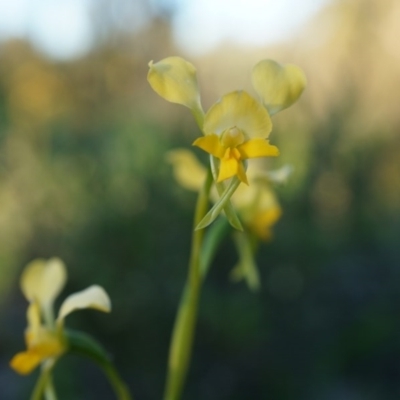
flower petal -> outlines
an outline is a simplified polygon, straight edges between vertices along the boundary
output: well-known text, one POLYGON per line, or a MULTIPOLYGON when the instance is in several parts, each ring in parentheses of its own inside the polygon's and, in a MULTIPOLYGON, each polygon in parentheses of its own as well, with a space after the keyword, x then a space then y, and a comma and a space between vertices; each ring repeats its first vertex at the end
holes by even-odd
POLYGON ((241 155, 242 159, 247 159, 252 158, 274 156, 279 156, 279 151, 277 147, 269 144, 265 139, 260 138, 256 138, 247 141, 238 147, 238 149, 241 155))
POLYGON ((42 362, 44 358, 38 353, 31 351, 22 352, 18 353, 11 359, 10 364, 11 368, 17 372, 22 375, 26 375, 30 373, 42 362))
POLYGON ((247 177, 245 168, 244 167, 242 162, 238 162, 238 168, 237 175, 239 179, 239 180, 247 185, 249 185, 247 177))
POLYGON ((92 285, 86 289, 79 292, 73 294, 67 297, 62 304, 59 312, 57 320, 60 321, 64 319, 67 315, 76 310, 90 308, 105 312, 111 312, 111 302, 108 295, 103 288, 97 285, 92 285))
POLYGON ((177 182, 183 187, 189 190, 199 191, 206 177, 206 168, 202 165, 191 151, 184 149, 178 149, 167 152, 167 161, 172 164, 174 176, 177 182))
MULTIPOLYGON (((293 167, 291 165, 287 164, 278 169, 266 172, 265 176, 268 180, 269 181, 276 184, 286 184, 289 178, 293 171, 293 167)), ((259 177, 262 178, 262 176, 259 177)))
POLYGON ((39 305, 38 303, 34 301, 34 302, 30 303, 28 307, 26 315, 27 317, 28 325, 28 329, 32 331, 37 331, 40 329, 41 325, 41 318, 39 305))
POLYGON ((205 116, 203 130, 206 135, 215 134, 219 135, 226 130, 235 127, 242 131, 247 137, 260 137, 267 138, 272 129, 272 123, 269 114, 261 104, 244 91, 235 91, 224 96, 216 103, 211 107, 205 116))
POLYGON ((209 134, 209 135, 196 139, 193 143, 193 145, 198 147, 212 155, 218 158, 222 158, 224 155, 225 150, 223 146, 221 145, 219 137, 215 134, 209 134))
POLYGON ((271 115, 275 114, 283 109, 288 107, 298 99, 306 86, 306 78, 304 72, 297 66, 290 64, 283 66, 272 60, 262 60, 253 68, 252 77, 253 86, 271 115))
POLYGON ((21 279, 21 288, 27 300, 31 302, 35 300, 38 301, 41 307, 45 308, 52 305, 54 301, 65 285, 67 275, 64 263, 59 258, 52 258, 47 261, 42 259, 35 260, 28 264, 23 272, 21 279))
POLYGON ((251 172, 251 166, 249 166, 250 172, 249 176, 250 186, 246 188, 244 185, 240 185, 232 197, 232 202, 240 214, 242 220, 249 230, 251 231, 261 239, 268 240, 272 237, 272 226, 278 221, 282 214, 282 210, 275 194, 271 188, 268 180, 260 176, 261 170, 251 172))
POLYGON ((282 214, 282 211, 278 204, 268 209, 255 213, 254 217, 250 224, 251 228, 262 240, 267 241, 271 239, 272 235, 272 227, 280 218, 282 214))
POLYGON ((230 178, 238 174, 239 162, 234 158, 224 158, 220 160, 220 162, 219 173, 217 182, 221 182, 222 181, 230 178))
POLYGON ((200 102, 200 98, 195 67, 190 63, 179 57, 168 57, 156 63, 150 62, 149 64, 148 81, 155 92, 168 101, 175 103, 181 104, 191 109, 202 109, 200 102))

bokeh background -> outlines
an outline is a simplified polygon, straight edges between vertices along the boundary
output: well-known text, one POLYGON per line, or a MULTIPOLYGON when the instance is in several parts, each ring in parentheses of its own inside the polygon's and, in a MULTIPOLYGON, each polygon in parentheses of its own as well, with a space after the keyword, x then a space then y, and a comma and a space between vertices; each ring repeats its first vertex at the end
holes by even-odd
MULTIPOLYGON (((299 103, 275 116, 272 142, 280 147, 282 156, 271 164, 271 169, 289 163, 295 168, 287 185, 277 191, 285 212, 276 227, 274 240, 260 248, 257 258, 263 287, 259 294, 229 280, 229 273, 236 260, 234 248, 227 238, 214 264, 203 291, 192 365, 184 398, 193 400, 256 399, 287 400, 388 400, 400 398, 400 9, 398 0, 255 1, 125 0, 22 0, 0 3, 0 399, 27 400, 38 373, 22 378, 9 369, 8 360, 23 347, 26 304, 17 284, 21 270, 32 258, 58 256, 68 264, 69 281, 60 298, 94 283, 105 286, 115 307, 109 316, 87 310, 68 317, 68 325, 96 335, 109 351, 138 400, 162 398, 170 333, 185 276, 195 195, 177 186, 165 158, 166 151, 179 147, 189 147, 199 132, 189 112, 182 107, 164 102, 151 90, 146 80, 147 62, 178 54, 196 64, 205 108, 227 91, 243 88, 251 91, 250 76, 252 66, 262 58, 294 63, 305 69, 309 84, 299 103)), ((86 361, 68 355, 57 368, 55 377, 60 399, 113 399, 113 394, 99 370, 86 361)))

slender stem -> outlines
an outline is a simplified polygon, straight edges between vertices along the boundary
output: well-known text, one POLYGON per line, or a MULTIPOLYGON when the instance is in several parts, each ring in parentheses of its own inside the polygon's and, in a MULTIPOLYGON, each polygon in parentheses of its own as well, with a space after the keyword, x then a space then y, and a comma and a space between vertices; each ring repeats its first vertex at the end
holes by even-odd
POLYGON ((46 400, 57 400, 57 397, 53 382, 53 378, 51 374, 50 374, 46 383, 45 388, 44 394, 46 400))
MULTIPOLYGON (((50 381, 51 383, 51 376, 52 370, 55 364, 55 361, 51 360, 51 362, 47 362, 42 366, 41 373, 31 396, 31 400, 42 400, 45 391, 48 391, 49 386, 48 385, 50 381)), ((53 389, 53 392, 48 394, 56 396, 55 395, 55 393, 53 389)), ((47 395, 46 393, 46 396, 48 399, 47 395)), ((51 385, 50 388, 52 387, 51 385)))
POLYGON ((204 112, 202 108, 201 104, 199 104, 190 109, 201 131, 203 129, 204 117, 204 112))
POLYGON ((127 387, 112 364, 107 364, 102 366, 104 372, 107 376, 109 381, 113 388, 116 396, 118 400, 133 400, 127 387))
POLYGON ((64 331, 64 335, 70 352, 86 358, 95 363, 98 367, 102 369, 104 373, 107 377, 113 389, 118 400, 132 400, 133 398, 130 394, 128 387, 121 378, 105 350, 99 343, 90 336, 82 332, 70 330, 69 329, 64 331))
MULTIPOLYGON (((200 269, 201 265, 200 259, 204 233, 203 229, 201 230, 193 230, 191 250, 189 265, 189 270, 187 279, 179 307, 171 339, 167 377, 164 400, 179 400, 181 396, 189 366, 190 360, 200 294, 201 290, 202 278, 200 269)), ((202 189, 199 194, 196 206, 193 229, 197 226, 207 212, 209 201, 209 193, 212 182, 212 175, 209 170, 202 189)))

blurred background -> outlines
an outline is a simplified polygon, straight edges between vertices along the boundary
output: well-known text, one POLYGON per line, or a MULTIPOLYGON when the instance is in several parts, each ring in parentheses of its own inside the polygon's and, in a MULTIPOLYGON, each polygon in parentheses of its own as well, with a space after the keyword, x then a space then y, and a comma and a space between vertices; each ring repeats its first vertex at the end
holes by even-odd
MULTIPOLYGON (((285 213, 275 228, 274 240, 261 247, 257 257, 263 286, 259 293, 251 293, 243 283, 231 283, 228 275, 237 258, 229 237, 224 243, 204 287, 192 364, 184 399, 361 400, 399 399, 400 393, 400 57, 400 3, 396 0, 198 0, 16 0, 12 2, 0 0, 0 396, 1 400, 27 400, 37 377, 37 371, 27 378, 19 376, 7 366, 11 356, 24 348, 26 302, 19 289, 19 276, 26 263, 37 257, 60 256, 68 265, 69 281, 57 304, 69 294, 96 282, 106 288, 115 308, 109 316, 87 310, 68 317, 67 325, 94 334, 105 345, 138 400, 162 398, 170 333, 186 273, 195 194, 178 187, 165 160, 165 152, 176 147, 189 147, 200 132, 186 108, 165 102, 153 92, 146 81, 147 63, 178 54, 197 66, 205 110, 227 91, 243 88, 251 92, 251 67, 264 57, 297 64, 305 70, 309 84, 299 103, 275 116, 271 142, 279 146, 282 156, 270 163, 271 169, 289 163, 295 168, 287 185, 277 191, 285 213)), ((55 379, 60 399, 113 399, 113 394, 99 370, 86 361, 67 355, 56 369, 55 379)))

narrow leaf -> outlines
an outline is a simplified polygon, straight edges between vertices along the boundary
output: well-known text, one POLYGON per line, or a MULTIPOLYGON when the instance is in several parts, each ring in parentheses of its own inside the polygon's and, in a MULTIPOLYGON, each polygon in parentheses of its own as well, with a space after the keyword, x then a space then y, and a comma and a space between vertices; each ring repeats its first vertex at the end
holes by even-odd
MULTIPOLYGON (((204 228, 211 224, 220 214, 224 208, 229 202, 231 197, 236 190, 240 183, 240 181, 236 177, 231 180, 229 186, 225 190, 220 198, 200 222, 197 226, 195 230, 199 230, 204 228)), ((239 220, 240 227, 232 225, 237 229, 242 230, 242 228, 239 220)), ((228 221, 231 222, 229 219, 228 217, 228 221)), ((233 206, 232 209, 233 211, 233 206)))
MULTIPOLYGON (((232 227, 240 231, 244 231, 241 223, 232 204, 228 198, 228 201, 224 207, 225 216, 232 227)), ((225 184, 221 182, 219 184, 217 181, 218 173, 215 161, 216 161, 215 157, 210 156, 210 161, 211 169, 219 196, 222 197, 225 190, 225 184)))
POLYGON ((221 242, 225 237, 228 232, 229 224, 225 218, 219 218, 207 232, 204 238, 201 254, 200 265, 200 270, 202 279, 204 279, 207 274, 216 252, 221 242))

